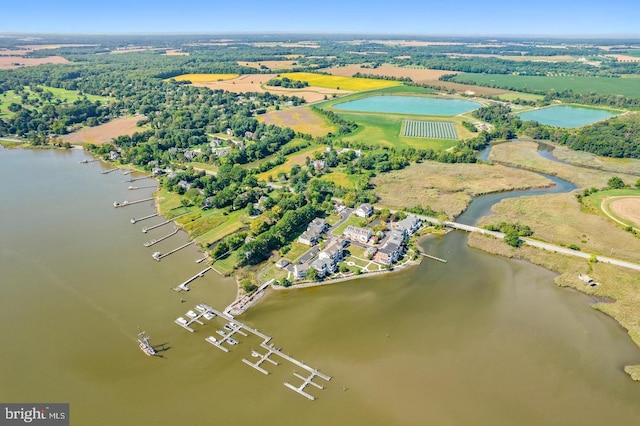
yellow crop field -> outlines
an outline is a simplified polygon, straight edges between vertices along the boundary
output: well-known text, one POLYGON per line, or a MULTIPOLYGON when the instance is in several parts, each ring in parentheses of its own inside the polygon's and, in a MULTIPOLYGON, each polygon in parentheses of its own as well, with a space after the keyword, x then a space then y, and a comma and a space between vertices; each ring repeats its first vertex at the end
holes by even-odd
POLYGON ((228 80, 239 77, 239 74, 184 74, 179 76, 173 77, 176 81, 184 81, 188 80, 194 83, 199 82, 212 82, 224 80, 228 80))
POLYGON ((286 77, 293 80, 305 81, 311 86, 317 87, 355 91, 360 91, 377 89, 385 87, 394 86, 402 84, 401 82, 388 80, 350 77, 330 75, 326 75, 304 72, 295 72, 293 73, 284 73, 279 76, 286 77))

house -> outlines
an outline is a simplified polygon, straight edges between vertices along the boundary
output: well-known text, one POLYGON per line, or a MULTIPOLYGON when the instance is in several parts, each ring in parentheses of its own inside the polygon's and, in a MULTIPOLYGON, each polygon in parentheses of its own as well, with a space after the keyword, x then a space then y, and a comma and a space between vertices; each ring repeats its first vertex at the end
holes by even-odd
POLYGON ((184 155, 185 159, 192 160, 197 156, 197 153, 195 151, 187 150, 184 153, 184 155))
POLYGON ((327 246, 324 250, 320 252, 318 258, 323 259, 330 260, 334 267, 342 259, 343 253, 343 246, 341 241, 334 241, 327 246))
POLYGON ((394 229, 403 233, 405 238, 409 237, 411 235, 417 231, 422 225, 421 221, 417 217, 409 214, 406 218, 396 223, 394 229))
POLYGON ((177 185, 180 187, 184 188, 185 190, 189 190, 191 187, 191 183, 188 182, 184 180, 180 180, 177 185))
POLYGON ((283 269, 291 262, 285 258, 281 258, 275 263, 275 267, 279 269, 283 269))
POLYGON ((379 249, 375 256, 377 261, 386 264, 391 264, 397 262, 400 257, 404 254, 404 232, 397 230, 393 230, 387 239, 379 249))
POLYGON ((346 238, 364 243, 367 243, 370 238, 371 238, 372 234, 371 230, 365 228, 361 228, 351 225, 350 225, 344 230, 343 234, 346 238))
POLYGON ((306 278, 307 272, 310 266, 309 264, 301 264, 299 265, 294 265, 294 278, 297 279, 301 279, 306 278))
POLYGON ((117 160, 120 156, 119 152, 111 150, 109 154, 109 158, 112 162, 113 161, 117 160))
POLYGON ((329 227, 328 223, 324 219, 316 218, 308 224, 307 230, 300 235, 297 241, 302 244, 312 246, 316 244, 322 234, 324 234, 329 227))
POLYGON ((337 271, 337 264, 333 262, 329 259, 319 257, 313 261, 309 266, 313 268, 317 271, 318 278, 322 278, 333 273, 337 271))
POLYGON ((373 214, 373 208, 374 207, 367 203, 365 203, 361 205, 355 210, 355 215, 363 218, 367 218, 373 214))

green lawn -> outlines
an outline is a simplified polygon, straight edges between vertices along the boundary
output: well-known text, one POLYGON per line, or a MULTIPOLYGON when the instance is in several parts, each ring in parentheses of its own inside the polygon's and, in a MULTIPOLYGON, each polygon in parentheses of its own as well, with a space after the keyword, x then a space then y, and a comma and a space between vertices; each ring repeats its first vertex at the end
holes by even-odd
MULTIPOLYGON (((75 91, 44 86, 39 86, 45 91, 51 92, 53 96, 51 103, 55 104, 60 103, 60 104, 71 103, 86 96, 88 100, 94 102, 96 101, 107 102, 110 98, 92 95, 81 95, 79 91, 75 91)), ((12 89, 0 95, 0 116, 9 118, 15 114, 7 109, 11 103, 23 105, 21 94, 16 94, 12 89)), ((25 105, 29 108, 37 108, 49 102, 41 100, 41 93, 37 93, 33 91, 27 86, 24 87, 25 92, 28 96, 28 101, 35 105, 25 105)))
POLYGON ((299 243, 295 241, 291 243, 291 250, 281 257, 283 257, 293 262, 301 256, 312 247, 299 243))
POLYGON ((347 174, 343 172, 339 171, 332 171, 329 173, 325 174, 320 177, 320 179, 332 182, 336 184, 345 188, 351 189, 355 187, 358 181, 361 177, 361 175, 355 174, 347 174))
POLYGON ((638 57, 640 57, 640 49, 629 49, 631 50, 627 50, 625 54, 629 56, 638 57))
POLYGON ((482 74, 462 73, 453 78, 454 82, 488 86, 520 91, 537 90, 542 91, 571 89, 577 93, 615 94, 633 97, 640 97, 640 85, 636 79, 574 76, 528 76, 493 74, 482 74))
POLYGON ((265 181, 269 178, 270 174, 275 179, 280 172, 288 173, 294 165, 305 165, 306 157, 313 158, 313 153, 318 151, 323 153, 326 149, 326 146, 322 145, 313 145, 311 146, 286 156, 286 160, 284 164, 279 165, 272 169, 256 175, 257 179, 265 181))
POLYGON ((198 237, 197 239, 201 244, 208 245, 214 243, 246 226, 243 221, 246 217, 246 212, 242 209, 237 211, 233 212, 226 216, 226 220, 198 237))
POLYGON ((335 229, 331 232, 335 235, 342 235, 343 231, 350 225, 353 225, 357 227, 362 227, 364 223, 364 219, 354 215, 350 215, 348 219, 335 229))

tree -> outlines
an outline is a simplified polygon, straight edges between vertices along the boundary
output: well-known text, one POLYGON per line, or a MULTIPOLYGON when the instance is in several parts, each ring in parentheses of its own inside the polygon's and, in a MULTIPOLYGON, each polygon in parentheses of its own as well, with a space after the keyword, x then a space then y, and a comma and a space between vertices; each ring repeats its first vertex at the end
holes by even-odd
POLYGON ((520 247, 522 243, 519 237, 518 232, 518 231, 512 228, 509 228, 506 233, 505 231, 504 241, 511 246, 516 248, 520 247))
POLYGON ((318 273, 315 268, 311 267, 307 270, 306 278, 312 281, 316 281, 318 278, 318 273))
POLYGON ((636 181, 635 186, 638 189, 640 189, 640 178, 636 181))
POLYGON ((610 189, 620 189, 625 187, 626 186, 622 179, 616 176, 612 176, 608 181, 607 183, 610 189))

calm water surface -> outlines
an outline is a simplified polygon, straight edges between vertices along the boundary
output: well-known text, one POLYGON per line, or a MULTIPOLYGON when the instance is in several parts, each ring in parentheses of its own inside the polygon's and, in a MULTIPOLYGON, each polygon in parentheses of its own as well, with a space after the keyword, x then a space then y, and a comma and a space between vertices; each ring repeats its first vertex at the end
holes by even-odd
POLYGON ((519 114, 517 115, 524 121, 536 121, 542 124, 546 125, 569 128, 577 127, 589 124, 608 118, 612 117, 616 114, 603 110, 576 107, 572 106, 553 106, 551 107, 543 108, 519 114))
MULTIPOLYGON (((294 380, 292 365, 266 366, 273 373, 266 377, 240 362, 259 341, 246 338, 227 355, 203 341, 216 330, 211 323, 190 334, 172 322, 199 301, 221 308, 235 297, 235 283, 211 273, 193 283, 191 292, 180 295, 169 289, 204 267, 193 262, 200 256, 193 246, 155 263, 142 243, 170 232, 165 226, 144 235, 139 228, 161 222, 160 217, 133 225, 128 220, 154 211, 150 202, 115 210, 110 204, 115 200, 146 198, 150 192, 127 191, 121 171, 102 176, 99 163, 80 165, 82 152, 0 150, 0 393, 0 402, 42 401, 71 403, 72 425, 182 425, 186 424, 277 425, 499 425, 635 425, 640 417, 640 384, 631 382, 621 369, 627 363, 640 363, 640 352, 616 323, 589 307, 590 298, 552 285, 553 274, 532 265, 491 256, 466 247, 466 236, 456 233, 424 241, 427 252, 450 260, 447 264, 427 261, 418 267, 395 274, 305 290, 273 292, 240 319, 270 335, 285 351, 333 376, 325 390, 310 389, 319 399, 311 402, 285 388, 282 382, 294 380), (166 344, 162 358, 147 358, 137 347, 135 337, 139 326, 147 330, 155 345, 166 344)), ((188 240, 180 233, 156 248, 164 253, 188 240)))
POLYGON ((352 101, 342 103, 334 105, 337 110, 368 112, 428 115, 451 116, 467 112, 472 111, 480 107, 480 103, 459 99, 451 99, 435 98, 412 96, 374 96, 352 101))

